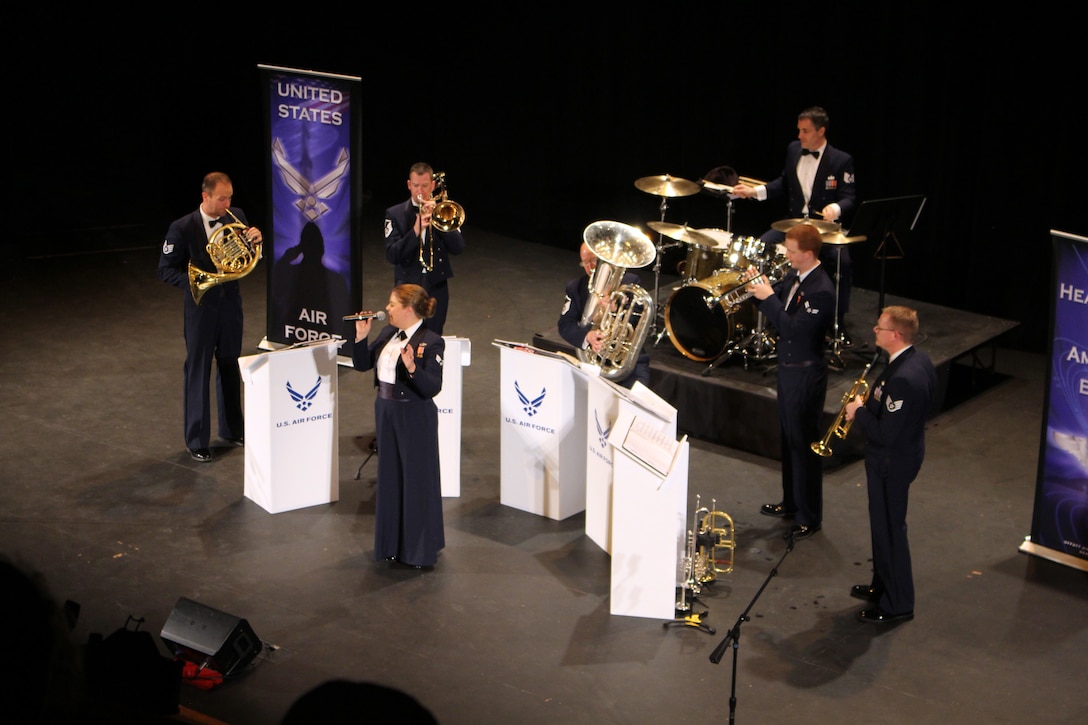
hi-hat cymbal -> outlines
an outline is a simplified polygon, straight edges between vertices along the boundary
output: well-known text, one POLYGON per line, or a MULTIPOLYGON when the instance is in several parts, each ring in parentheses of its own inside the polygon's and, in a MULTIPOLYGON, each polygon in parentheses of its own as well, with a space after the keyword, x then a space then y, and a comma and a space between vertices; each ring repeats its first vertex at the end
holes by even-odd
POLYGON ((667 197, 680 197, 693 195, 699 193, 701 187, 698 183, 666 174, 657 176, 644 177, 636 180, 635 185, 638 189, 651 194, 667 197))
POLYGON ((651 221, 647 223, 650 228, 663 234, 673 239, 686 243, 704 247, 714 247, 717 243, 715 239, 685 225, 672 224, 664 222, 651 221))
POLYGON ((838 245, 845 245, 865 241, 868 239, 865 235, 851 236, 853 237, 844 236, 841 231, 837 232, 821 234, 823 244, 838 245))
POLYGON ((837 232, 841 229, 841 225, 837 223, 823 221, 819 219, 801 218, 795 219, 786 219, 777 221, 771 224, 772 229, 783 232, 787 232, 792 228, 800 224, 807 223, 815 226, 820 233, 824 234, 837 232))

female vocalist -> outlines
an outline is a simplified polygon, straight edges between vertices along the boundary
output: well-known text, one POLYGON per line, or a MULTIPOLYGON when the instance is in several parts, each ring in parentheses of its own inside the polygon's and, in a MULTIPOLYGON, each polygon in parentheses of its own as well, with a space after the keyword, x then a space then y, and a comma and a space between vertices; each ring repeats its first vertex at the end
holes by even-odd
POLYGON ((390 321, 370 344, 361 344, 368 338, 372 322, 371 318, 356 320, 356 343, 353 350, 353 366, 360 371, 375 370, 376 397, 375 402, 378 460, 375 529, 375 560, 395 562, 420 569, 433 567, 444 542, 438 439, 437 409, 432 399, 442 388, 444 339, 426 327, 424 320, 434 314, 436 303, 420 285, 402 284, 393 288, 385 309, 390 321))

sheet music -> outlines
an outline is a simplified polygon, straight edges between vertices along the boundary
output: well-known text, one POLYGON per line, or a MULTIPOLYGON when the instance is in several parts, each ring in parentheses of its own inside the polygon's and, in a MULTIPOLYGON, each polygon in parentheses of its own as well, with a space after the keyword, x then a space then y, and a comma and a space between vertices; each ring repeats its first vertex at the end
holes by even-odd
POLYGON ((669 475, 676 456, 684 439, 677 441, 664 429, 636 416, 632 420, 622 441, 622 449, 659 476, 665 478, 669 475))

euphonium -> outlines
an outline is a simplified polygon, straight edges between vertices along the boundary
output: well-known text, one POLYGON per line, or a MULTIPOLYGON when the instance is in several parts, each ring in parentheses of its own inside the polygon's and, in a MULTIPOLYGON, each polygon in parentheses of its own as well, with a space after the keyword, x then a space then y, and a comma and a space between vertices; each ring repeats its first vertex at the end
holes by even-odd
POLYGON ((445 186, 445 172, 437 172, 434 177, 436 184, 440 191, 436 199, 436 203, 431 216, 430 225, 438 231, 446 232, 458 229, 463 225, 466 217, 464 208, 459 204, 448 199, 448 195, 445 186))
POLYGON ((191 292, 195 303, 199 305, 204 293, 212 287, 246 276, 255 268, 261 257, 262 242, 250 243, 244 236, 245 225, 227 208, 227 212, 235 221, 221 225, 213 234, 206 247, 208 253, 217 271, 213 272, 204 271, 189 262, 188 271, 191 292))
POLYGON ((640 350, 646 338, 655 313, 654 302, 649 293, 637 284, 622 284, 626 268, 646 266, 656 258, 656 248, 646 235, 634 227, 614 221, 599 221, 586 226, 582 239, 599 260, 589 280, 589 296, 580 321, 581 326, 600 332, 603 337, 603 345, 599 353, 587 347, 578 351, 579 359, 599 367, 601 376, 611 380, 621 380, 629 376, 635 367, 640 350))
POLYGON ((846 419, 846 408, 848 403, 860 396, 863 403, 867 400, 869 393, 869 386, 866 380, 866 375, 879 356, 879 350, 876 356, 866 366, 859 377, 853 384, 850 390, 843 394, 842 401, 842 406, 833 423, 821 440, 811 443, 811 449, 822 457, 830 457, 833 452, 830 446, 832 436, 845 440, 853 421, 846 419))

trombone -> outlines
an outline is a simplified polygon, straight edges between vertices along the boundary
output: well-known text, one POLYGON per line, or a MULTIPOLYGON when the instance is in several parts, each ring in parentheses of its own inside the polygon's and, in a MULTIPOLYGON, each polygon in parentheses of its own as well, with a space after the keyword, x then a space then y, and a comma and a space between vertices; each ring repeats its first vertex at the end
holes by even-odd
POLYGON ((835 420, 821 440, 811 443, 810 448, 821 457, 830 457, 833 453, 830 444, 832 437, 836 437, 840 439, 845 439, 854 421, 846 419, 846 406, 859 395, 863 403, 867 400, 870 390, 866 377, 869 371, 880 355, 879 349, 871 362, 867 364, 859 377, 853 384, 850 390, 845 393, 842 398, 842 406, 835 420))

